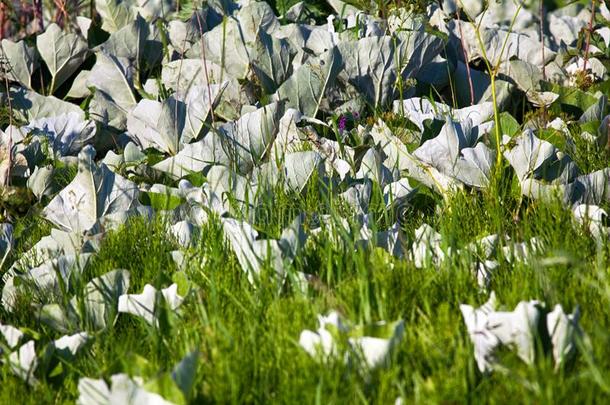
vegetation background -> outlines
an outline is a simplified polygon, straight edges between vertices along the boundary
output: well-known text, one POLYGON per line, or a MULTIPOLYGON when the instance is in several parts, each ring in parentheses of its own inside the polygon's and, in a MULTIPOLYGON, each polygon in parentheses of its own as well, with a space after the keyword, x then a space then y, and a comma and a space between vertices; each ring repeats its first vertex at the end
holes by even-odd
MULTIPOLYGON (((511 310, 521 300, 538 299, 550 308, 559 302, 567 312, 578 305, 582 313, 581 325, 588 340, 579 342, 580 354, 571 366, 556 371, 549 356, 538 356, 534 366, 527 366, 508 350, 500 355, 504 370, 482 376, 474 362, 472 345, 460 313, 459 304, 480 305, 488 299, 488 291, 482 291, 471 272, 477 256, 466 253, 451 255, 439 265, 431 262, 417 269, 412 262, 396 259, 382 249, 359 249, 352 235, 339 232, 319 234, 289 269, 312 275, 307 292, 291 287, 280 289, 269 279, 252 288, 224 237, 219 219, 214 217, 202 230, 198 244, 188 250, 187 278, 198 288, 186 302, 180 316, 171 317, 158 329, 134 317, 120 316, 116 326, 94 341, 87 355, 61 365, 61 370, 32 387, 15 377, 6 363, 0 367, 0 403, 60 403, 76 401, 79 377, 102 378, 121 372, 152 378, 170 370, 188 353, 197 350, 200 355, 191 403, 393 403, 400 397, 407 403, 604 403, 610 398, 610 243, 594 238, 586 228, 576 223, 560 201, 529 201, 522 199, 506 161, 498 185, 481 191, 464 191, 447 200, 425 191, 396 218, 386 212, 382 190, 374 187, 370 211, 380 229, 398 219, 407 237, 406 246, 415 242, 415 229, 427 222, 442 235, 442 250, 463 251, 471 242, 490 234, 503 234, 520 241, 536 237, 545 247, 531 262, 501 263, 488 290, 495 291, 502 306, 511 310), (336 359, 322 366, 298 345, 300 331, 317 328, 316 315, 325 313, 334 308, 355 324, 404 319, 404 336, 387 365, 370 372, 336 359)), ((120 267, 131 271, 131 291, 140 291, 146 282, 160 288, 173 280, 179 271, 170 254, 178 245, 167 233, 163 217, 151 221, 135 218, 108 236, 87 270, 91 278, 120 267)), ((277 188, 256 212, 254 227, 262 234, 275 239, 299 212, 344 216, 346 207, 315 177, 301 195, 277 188)), ((90 16, 95 13, 90 1, 66 0, 3 1, 0 5, 0 38, 34 38, 39 29, 37 14, 50 11, 59 25, 66 25, 79 14, 90 16)), ((11 259, 19 257, 51 229, 48 223, 32 211, 19 214, 14 228, 19 240, 11 259)), ((0 321, 26 327, 31 333, 56 338, 60 336, 33 317, 30 298, 25 297, 10 315, 0 308, 0 321)), ((608 149, 595 149, 582 142, 572 157, 587 172, 608 167, 608 149)), ((425 9, 427 1, 392 0, 369 3, 352 1, 355 6, 383 15, 391 8, 409 7, 415 12, 425 9)), ((359 122, 382 118, 399 134, 405 117, 376 110, 359 122)), ((325 1, 307 2, 321 22, 332 11, 325 1)), ((270 2, 280 16, 297 1, 277 0, 270 2)), ((10 110, 0 105, 0 128, 8 125, 10 110)), ((544 1, 548 9, 565 5, 568 1, 544 1)), ((65 170, 66 185, 75 174, 75 170, 65 170)), ((181 5, 188 11, 191 0, 184 0, 181 5)))

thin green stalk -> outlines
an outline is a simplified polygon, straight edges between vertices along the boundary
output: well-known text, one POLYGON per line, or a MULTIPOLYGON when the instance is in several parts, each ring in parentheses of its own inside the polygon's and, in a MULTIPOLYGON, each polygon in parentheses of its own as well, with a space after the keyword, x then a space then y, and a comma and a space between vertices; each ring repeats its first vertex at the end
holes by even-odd
POLYGON ((502 46, 501 51, 493 67, 491 64, 487 55, 483 40, 482 40, 479 26, 474 27, 477 41, 481 50, 486 67, 490 76, 493 108, 494 114, 494 118, 495 130, 494 130, 496 146, 496 169, 500 167, 502 161, 501 140, 502 135, 501 130, 499 116, 500 114, 497 103, 496 79, 509 38, 517 18, 522 8, 522 4, 520 4, 515 13, 512 20, 507 34, 502 46))

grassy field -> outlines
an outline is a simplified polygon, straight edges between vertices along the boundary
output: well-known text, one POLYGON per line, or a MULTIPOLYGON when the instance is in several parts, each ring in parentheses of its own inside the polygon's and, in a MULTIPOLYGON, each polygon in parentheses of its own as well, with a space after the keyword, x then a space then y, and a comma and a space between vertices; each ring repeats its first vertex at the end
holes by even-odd
MULTIPOLYGON (((400 396, 407 403, 490 402, 572 403, 576 395, 580 403, 598 403, 608 395, 610 376, 610 334, 608 244, 594 240, 560 204, 544 203, 521 204, 508 190, 503 198, 492 192, 458 194, 449 201, 429 201, 433 208, 427 212, 414 205, 403 226, 408 236, 425 220, 441 233, 443 249, 456 251, 478 238, 493 233, 505 233, 518 240, 539 237, 545 248, 531 263, 504 264, 497 270, 490 286, 505 307, 511 309, 522 299, 539 299, 551 306, 560 302, 567 311, 578 304, 582 312, 582 326, 590 339, 571 368, 555 373, 550 359, 543 356, 530 368, 509 352, 501 358, 508 371, 483 377, 476 368, 469 339, 459 309, 459 303, 482 304, 488 297, 477 285, 472 273, 474 256, 452 253, 438 267, 430 263, 420 270, 407 261, 395 259, 382 249, 358 249, 349 234, 326 234, 309 241, 304 254, 288 270, 308 273, 315 277, 305 292, 289 286, 280 290, 270 281, 252 287, 226 243, 218 220, 212 220, 202 231, 197 245, 190 250, 184 270, 177 269, 169 254, 177 245, 168 237, 161 217, 152 222, 136 219, 106 237, 100 252, 87 269, 90 277, 121 267, 131 272, 131 291, 140 291, 146 281, 161 288, 183 270, 192 284, 192 290, 179 315, 169 317, 158 329, 139 319, 121 314, 115 327, 96 339, 88 354, 71 363, 64 363, 62 379, 54 385, 53 378, 33 388, 11 375, 6 365, 2 367, 1 401, 5 404, 19 397, 20 403, 62 402, 76 400, 79 377, 100 377, 124 371, 150 377, 169 370, 188 353, 197 349, 201 355, 197 370, 194 403, 218 402, 293 403, 391 403, 400 396), (300 331, 316 328, 316 315, 335 308, 354 323, 403 319, 405 323, 404 337, 386 366, 372 371, 336 360, 320 365, 298 345, 300 331)), ((265 205, 275 213, 273 221, 262 210, 256 225, 264 234, 275 237, 296 212, 336 213, 337 202, 325 196, 323 185, 314 179, 304 195, 275 194, 265 205)), ((28 298, 11 314, 0 314, 4 322, 22 325, 56 338, 60 336, 37 321, 28 298)), ((44 222, 23 223, 21 230, 30 236, 21 248, 25 249, 44 233, 44 222)))

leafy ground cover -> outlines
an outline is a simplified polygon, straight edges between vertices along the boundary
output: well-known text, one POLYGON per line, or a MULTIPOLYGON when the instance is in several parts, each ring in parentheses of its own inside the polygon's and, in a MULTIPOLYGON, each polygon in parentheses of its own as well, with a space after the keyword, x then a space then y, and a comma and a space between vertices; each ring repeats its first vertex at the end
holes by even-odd
POLYGON ((0 401, 31 403, 424 403, 471 402, 600 403, 610 395, 609 226, 607 213, 610 203, 608 72, 610 37, 610 12, 604 2, 349 2, 230 2, 98 0, 94 2, 6 2, 0 8, 2 101, 0 111, 0 273, 0 401))

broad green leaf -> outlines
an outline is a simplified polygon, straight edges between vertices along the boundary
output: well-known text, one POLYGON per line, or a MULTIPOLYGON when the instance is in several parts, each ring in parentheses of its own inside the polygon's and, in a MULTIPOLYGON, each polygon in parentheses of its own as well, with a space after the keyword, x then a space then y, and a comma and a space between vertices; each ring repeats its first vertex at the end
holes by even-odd
POLYGON ((507 112, 501 112, 499 118, 500 124, 502 131, 502 135, 506 135, 512 138, 513 137, 519 135, 521 132, 521 127, 515 118, 513 118, 511 114, 507 112))
POLYGON ((559 95, 557 102, 552 109, 558 113, 564 112, 572 115, 576 118, 579 118, 590 107, 598 102, 598 98, 589 93, 583 91, 576 88, 560 86, 561 85, 556 84, 544 86, 549 90, 559 95))
POLYGON ((176 195, 151 192, 142 192, 140 195, 140 202, 145 205, 151 206, 156 210, 172 210, 176 208, 186 201, 182 198, 176 195))

